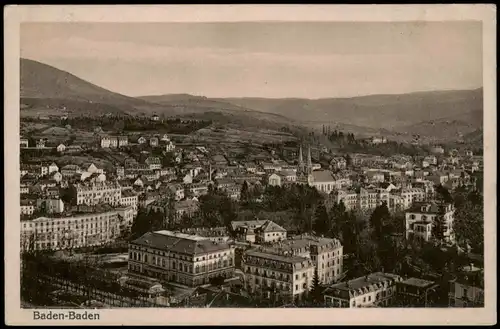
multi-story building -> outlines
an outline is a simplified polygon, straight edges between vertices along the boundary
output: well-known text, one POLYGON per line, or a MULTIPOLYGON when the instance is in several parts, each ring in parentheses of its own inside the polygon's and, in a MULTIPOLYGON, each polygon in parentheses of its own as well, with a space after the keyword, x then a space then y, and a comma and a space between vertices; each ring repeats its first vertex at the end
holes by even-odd
POLYGON ((208 193, 208 184, 204 183, 194 183, 194 184, 187 185, 185 189, 187 189, 192 195, 197 197, 208 193))
POLYGON ((332 168, 333 169, 342 170, 346 169, 347 165, 347 162, 345 158, 343 157, 335 157, 331 160, 330 164, 332 168))
POLYGON ((429 307, 435 305, 439 297, 438 292, 439 285, 434 282, 417 278, 409 278, 396 283, 397 289, 397 300, 394 306, 405 307, 429 307))
POLYGON ((128 144, 128 137, 126 136, 106 136, 101 138, 101 142, 100 143, 102 148, 115 148, 125 146, 129 145, 128 144))
POLYGON ((334 239, 314 236, 304 234, 304 235, 290 237, 288 240, 279 243, 272 248, 274 248, 282 252, 288 252, 294 255, 304 257, 311 259, 314 265, 317 269, 319 282, 323 284, 331 284, 339 280, 343 274, 343 247, 341 243, 338 239, 334 239))
POLYGON ((255 243, 269 243, 278 242, 286 239, 287 232, 284 228, 270 220, 267 220, 264 224, 254 229, 255 235, 255 243))
POLYGON ((456 278, 450 281, 449 300, 449 307, 484 307, 484 273, 481 268, 476 267, 472 264, 463 268, 456 278))
POLYGON ((420 180, 413 182, 412 183, 412 187, 415 188, 421 189, 425 192, 425 197, 424 201, 432 200, 434 198, 435 194, 435 189, 434 184, 433 182, 428 180, 420 179, 420 180))
POLYGON ((287 239, 287 233, 285 229, 273 222, 268 220, 256 220, 244 221, 235 221, 231 222, 231 227, 233 232, 237 237, 238 241, 242 241, 256 243, 264 243, 282 241, 287 239))
POLYGON ((385 177, 384 173, 379 171, 374 170, 370 170, 365 173, 365 182, 370 183, 382 183, 385 181, 385 177))
POLYGON ((43 198, 37 199, 36 204, 36 208, 43 213, 50 214, 60 213, 64 212, 64 203, 61 199, 57 198, 47 197, 48 198, 43 198))
POLYGON ((354 189, 340 189, 342 190, 335 191, 334 194, 334 203, 338 203, 343 202, 346 209, 347 210, 352 210, 357 208, 358 204, 358 195, 354 189))
POLYGON ((404 209, 408 209, 413 203, 418 202, 423 202, 426 198, 426 193, 424 189, 418 188, 404 188, 399 193, 403 199, 403 205, 404 209))
POLYGON ((124 136, 126 135, 122 136, 117 136, 118 146, 119 147, 127 146, 128 144, 128 136, 124 136))
POLYGON ((102 245, 113 241, 120 233, 120 221, 117 210, 110 208, 101 208, 99 209, 92 209, 91 212, 81 212, 77 211, 68 216, 60 217, 41 217, 31 220, 21 220, 21 250, 57 250, 102 245))
POLYGON ((21 215, 32 215, 34 212, 36 207, 36 203, 32 200, 26 199, 21 199, 20 202, 20 211, 21 215))
POLYGON ((76 203, 78 205, 90 205, 88 206, 96 205, 102 203, 106 203, 111 205, 116 206, 120 205, 121 199, 121 189, 120 185, 116 182, 94 182, 86 184, 77 183, 72 185, 72 191, 75 197, 76 203))
POLYGON ((117 148, 118 146, 118 138, 116 136, 112 136, 111 138, 110 136, 110 146, 108 147, 113 148, 117 148))
POLYGON ((234 248, 225 243, 218 243, 203 237, 168 231, 157 231, 148 233, 129 243, 129 254, 128 271, 133 274, 156 278, 162 281, 171 281, 189 286, 196 286, 209 283, 210 279, 219 277, 230 278, 234 273, 234 248))
POLYGON ((137 215, 138 209, 138 195, 131 189, 123 189, 121 193, 121 195, 120 204, 124 206, 128 206, 132 207, 134 215, 137 215))
POLYGON ((145 162, 149 167, 150 170, 157 170, 161 169, 162 166, 160 158, 156 157, 148 157, 145 161, 145 162))
POLYGON ((369 209, 373 209, 377 207, 380 203, 379 197, 379 193, 374 189, 369 189, 361 188, 359 192, 359 197, 358 195, 359 203, 359 209, 365 210, 369 209))
POLYGON ((208 238, 209 240, 214 241, 220 243, 225 243, 230 242, 231 238, 226 227, 219 227, 201 228, 195 227, 197 228, 189 228, 184 230, 180 233, 183 233, 195 235, 208 238))
POLYGON ((20 141, 20 147, 23 148, 28 148, 29 141, 27 141, 29 140, 25 138, 21 138, 20 141))
POLYGON ((433 226, 436 225, 436 221, 440 216, 444 223, 443 230, 444 240, 449 243, 454 243, 455 240, 453 228, 454 216, 454 208, 451 204, 432 202, 424 202, 420 203, 416 203, 409 209, 405 213, 406 240, 414 238, 429 241, 433 236, 433 226))
POLYGON ((137 213, 135 212, 133 207, 131 206, 121 206, 114 209, 116 210, 116 211, 119 216, 120 224, 120 230, 123 230, 128 229, 132 226, 134 217, 135 217, 137 213))
POLYGON ((83 172, 81 168, 77 165, 66 165, 61 168, 61 171, 60 171, 64 178, 65 177, 70 177, 74 176, 83 172))
POLYGON ((111 144, 111 138, 107 136, 103 137, 102 137, 100 141, 101 148, 109 148, 111 144))
POLYGON ((343 202, 347 210, 359 209, 362 210, 368 210, 373 209, 380 205, 385 201, 390 209, 391 195, 389 192, 370 188, 361 188, 357 191, 352 189, 342 189, 335 191, 335 201, 338 203, 343 202))
POLYGON ((267 250, 251 250, 245 251, 242 262, 242 267, 245 277, 245 287, 250 293, 264 297, 273 295, 278 296, 285 300, 299 300, 305 297, 311 288, 314 276, 314 266, 312 260, 305 257, 297 256, 290 254, 267 250))
POLYGON ((330 307, 346 308, 367 307, 386 307, 392 305, 397 295, 397 282, 403 281, 403 278, 398 275, 389 273, 376 272, 362 277, 332 285, 324 291, 324 296, 325 304, 330 307))

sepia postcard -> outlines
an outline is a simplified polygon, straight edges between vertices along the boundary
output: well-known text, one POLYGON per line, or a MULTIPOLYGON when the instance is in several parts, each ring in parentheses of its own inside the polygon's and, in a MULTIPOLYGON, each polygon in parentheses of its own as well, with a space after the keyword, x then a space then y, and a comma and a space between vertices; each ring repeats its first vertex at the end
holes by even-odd
POLYGON ((226 5, 6 6, 4 11, 5 161, 5 285, 6 323, 12 325, 333 325, 496 324, 496 5, 446 5, 226 5))

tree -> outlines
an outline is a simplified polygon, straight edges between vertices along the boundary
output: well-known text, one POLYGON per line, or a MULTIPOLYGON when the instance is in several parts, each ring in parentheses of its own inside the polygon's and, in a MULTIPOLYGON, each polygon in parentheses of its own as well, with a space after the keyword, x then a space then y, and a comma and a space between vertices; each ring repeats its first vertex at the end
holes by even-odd
POLYGON ((343 231, 346 226, 349 219, 347 215, 346 209, 342 200, 340 203, 335 203, 330 211, 330 236, 336 237, 343 236, 343 231))
POLYGON ((477 253, 483 254, 484 250, 484 222, 483 203, 475 202, 475 196, 470 195, 464 203, 458 208, 455 211, 454 227, 453 227, 458 245, 465 249, 469 246, 477 253))
POLYGON ((347 167, 351 167, 353 163, 352 158, 349 154, 346 154, 345 158, 346 160, 346 165, 347 167))
POLYGON ((244 181, 243 185, 242 183, 241 194, 240 199, 243 204, 245 204, 251 201, 251 194, 249 190, 249 186, 247 182, 248 181, 244 181))
POLYGON ((448 203, 452 203, 453 201, 453 199, 449 191, 443 185, 439 184, 436 188, 436 195, 438 200, 441 201, 448 203))
POLYGON ((323 235, 327 234, 329 231, 329 219, 327 211, 325 206, 323 202, 317 206, 317 207, 315 211, 313 228, 316 233, 316 234, 323 235))
POLYGON ((383 204, 376 207, 370 217, 369 222, 370 220, 370 225, 373 230, 374 237, 378 243, 383 237, 384 229, 387 221, 391 218, 391 216, 387 206, 385 202, 383 204))
POLYGON ((313 306, 320 306, 323 304, 322 301, 322 288, 320 284, 318 272, 317 268, 315 268, 314 274, 311 291, 310 298, 311 302, 313 306))
POLYGON ((150 224, 147 212, 144 208, 140 208, 136 217, 133 222, 131 229, 131 238, 133 239, 137 238, 150 231, 150 224))
POLYGON ((444 218, 444 213, 440 213, 435 217, 434 222, 432 228, 432 233, 433 237, 438 244, 442 244, 444 239, 445 226, 446 224, 444 218))

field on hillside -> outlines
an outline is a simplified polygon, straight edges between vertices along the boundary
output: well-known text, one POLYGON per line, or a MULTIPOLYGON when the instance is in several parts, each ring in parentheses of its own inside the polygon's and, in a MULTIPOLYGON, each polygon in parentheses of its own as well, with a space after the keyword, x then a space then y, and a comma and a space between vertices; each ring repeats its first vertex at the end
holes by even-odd
POLYGON ((283 142, 297 140, 292 134, 265 129, 254 128, 248 127, 250 128, 223 127, 219 128, 214 126, 202 129, 197 131, 186 139, 192 142, 203 140, 208 143, 227 142, 231 143, 248 142, 258 144, 283 142))

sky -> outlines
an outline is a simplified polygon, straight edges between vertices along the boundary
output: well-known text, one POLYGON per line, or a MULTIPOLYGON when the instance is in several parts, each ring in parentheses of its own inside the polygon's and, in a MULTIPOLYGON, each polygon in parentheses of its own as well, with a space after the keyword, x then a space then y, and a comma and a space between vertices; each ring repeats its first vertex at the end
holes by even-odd
POLYGON ((210 97, 264 97, 275 98, 288 97, 311 98, 348 97, 373 94, 394 94, 433 90, 472 89, 482 87, 482 22, 419 22, 246 22, 222 23, 21 23, 21 57, 35 60, 69 72, 83 79, 112 91, 131 96, 185 93, 210 97))

